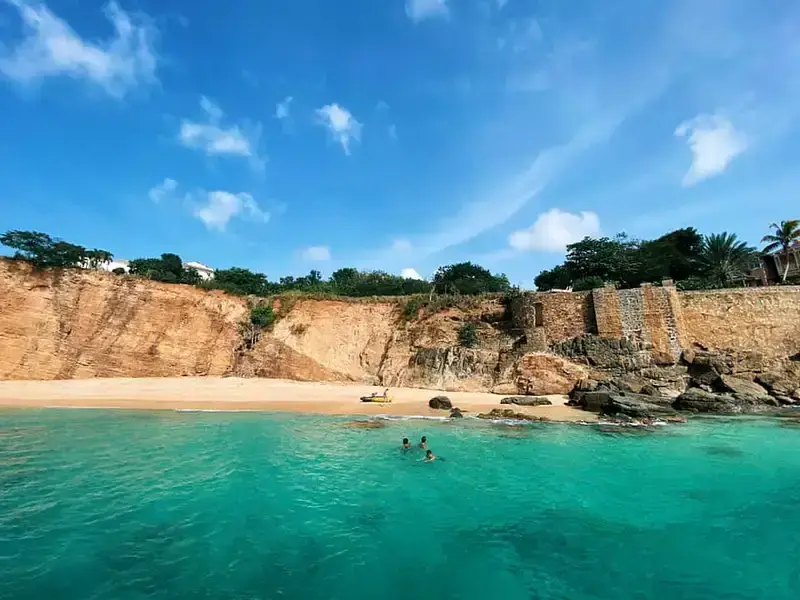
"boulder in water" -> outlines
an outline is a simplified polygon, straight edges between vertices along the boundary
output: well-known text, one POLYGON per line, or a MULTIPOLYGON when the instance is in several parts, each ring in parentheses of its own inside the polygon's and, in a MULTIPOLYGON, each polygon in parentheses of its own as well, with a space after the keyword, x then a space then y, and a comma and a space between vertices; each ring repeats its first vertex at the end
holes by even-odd
POLYGON ((442 410, 452 410, 452 405, 451 400, 445 396, 437 396, 429 399, 429 406, 431 409, 442 410))
POLYGON ((477 418, 486 419, 493 419, 491 420, 502 419, 515 420, 536 422, 549 421, 546 417, 541 417, 514 411, 513 409, 502 409, 496 408, 487 413, 479 414, 477 418))
POLYGON ((451 410, 449 417, 452 418, 463 418, 463 414, 461 410, 460 409, 456 407, 451 410))

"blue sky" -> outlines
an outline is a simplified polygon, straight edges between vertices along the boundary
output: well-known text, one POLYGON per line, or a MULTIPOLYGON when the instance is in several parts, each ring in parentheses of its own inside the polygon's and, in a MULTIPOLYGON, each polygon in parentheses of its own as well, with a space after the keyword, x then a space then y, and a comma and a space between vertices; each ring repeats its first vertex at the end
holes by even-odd
POLYGON ((472 259, 528 287, 538 272, 563 260, 563 246, 586 235, 625 233, 648 238, 681 226, 696 225, 702 232, 733 231, 755 245, 771 221, 800 217, 800 137, 800 4, 791 0, 538 0, 120 0, 110 3, 92 0, 0 0, 0 190, 3 206, 0 229, 36 229, 130 259, 170 251, 218 268, 237 265, 265 272, 271 277, 352 266, 431 275, 439 265, 472 259))

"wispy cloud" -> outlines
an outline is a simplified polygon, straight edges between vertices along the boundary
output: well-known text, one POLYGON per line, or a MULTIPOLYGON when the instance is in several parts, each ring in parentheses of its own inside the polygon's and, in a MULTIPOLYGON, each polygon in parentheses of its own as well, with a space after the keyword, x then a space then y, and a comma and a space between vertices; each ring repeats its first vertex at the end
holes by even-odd
POLYGON ((723 173, 733 159, 744 152, 748 146, 747 138, 735 129, 731 122, 723 116, 717 115, 701 115, 679 125, 675 132, 676 137, 686 137, 692 156, 692 164, 682 180, 683 186, 691 186, 701 181, 723 173))
POLYGON ((282 120, 289 118, 290 114, 290 106, 293 100, 293 96, 287 96, 282 102, 277 103, 275 111, 275 118, 282 120))
POLYGON ((258 123, 248 132, 238 125, 225 126, 221 123, 225 115, 221 108, 214 102, 203 96, 200 101, 201 106, 207 117, 205 122, 197 122, 185 119, 182 122, 178 137, 179 142, 186 147, 204 152, 207 156, 227 156, 247 158, 255 169, 262 169, 267 158, 259 156, 257 151, 261 133, 261 127, 258 123))
POLYGON ((409 18, 416 23, 431 18, 446 18, 450 15, 447 0, 406 0, 406 13, 409 18))
POLYGON ((176 180, 169 178, 165 178, 162 182, 149 190, 148 195, 149 199, 154 203, 158 203, 170 197, 176 190, 178 186, 178 182, 176 180))
POLYGON ((302 260, 318 262, 330 261, 331 257, 330 249, 325 246, 314 246, 304 249, 301 253, 302 260))
POLYGON ((397 140, 398 135, 397 134, 397 128, 395 124, 390 124, 387 129, 388 134, 389 138, 393 140, 397 140))
POLYGON ((509 237, 509 244, 513 249, 521 251, 537 250, 551 252, 557 252, 564 251, 567 245, 574 243, 588 236, 596 236, 600 231, 599 217, 594 213, 586 211, 576 214, 554 208, 540 215, 529 229, 515 231, 509 237))
POLYGON ((114 35, 108 40, 91 41, 81 38, 68 23, 53 14, 44 3, 19 0, 4 0, 18 10, 23 26, 23 36, 16 45, 8 47, 0 46, 0 73, 10 79, 26 85, 49 77, 64 76, 88 81, 98 86, 111 96, 120 98, 138 86, 155 82, 158 57, 155 48, 158 32, 145 15, 134 16, 126 12, 113 0, 103 9, 114 29, 114 35))
POLYGON ((337 104, 330 104, 316 110, 316 115, 320 124, 327 128, 332 138, 340 144, 346 155, 350 155, 350 149, 351 141, 360 141, 362 126, 347 109, 337 104))
MULTIPOLYGON (((262 210, 251 195, 247 193, 233 193, 226 191, 213 191, 201 194, 202 199, 201 203, 195 206, 193 212, 194 216, 202 221, 209 230, 224 232, 230 220, 236 217, 242 217, 255 222, 265 223, 269 221, 270 214, 262 210)), ((194 196, 190 196, 190 202, 194 200, 194 196)))

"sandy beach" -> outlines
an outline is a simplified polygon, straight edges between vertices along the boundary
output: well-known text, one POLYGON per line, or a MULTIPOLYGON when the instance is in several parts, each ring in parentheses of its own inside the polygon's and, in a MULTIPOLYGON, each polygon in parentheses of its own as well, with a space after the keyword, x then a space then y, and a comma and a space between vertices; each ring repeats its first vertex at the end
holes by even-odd
MULTIPOLYGON (((444 392, 433 390, 405 388, 391 388, 392 404, 372 404, 360 402, 359 397, 382 392, 382 388, 367 385, 305 382, 265 379, 212 378, 186 378, 97 379, 44 381, 0 381, 0 407, 57 407, 174 410, 284 411, 339 415, 447 416, 447 412, 428 408, 428 400, 435 395, 446 394, 454 404, 470 415, 501 407, 501 395, 476 392, 444 392)), ((531 407, 513 407, 516 411, 560 421, 590 420, 591 414, 565 406, 565 397, 552 396, 553 406, 531 407)))

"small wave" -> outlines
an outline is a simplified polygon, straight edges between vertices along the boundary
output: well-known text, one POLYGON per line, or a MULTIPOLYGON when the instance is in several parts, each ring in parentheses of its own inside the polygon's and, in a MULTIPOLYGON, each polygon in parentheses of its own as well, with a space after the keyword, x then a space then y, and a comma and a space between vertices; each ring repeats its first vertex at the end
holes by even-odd
POLYGON ((254 409, 211 409, 189 408, 178 408, 174 409, 175 412, 196 413, 244 413, 263 412, 267 412, 262 410, 254 409))
POLYGON ((119 410, 123 408, 119 406, 96 406, 62 405, 45 405, 44 409, 45 408, 50 409, 65 409, 74 410, 78 409, 85 410, 119 410))

